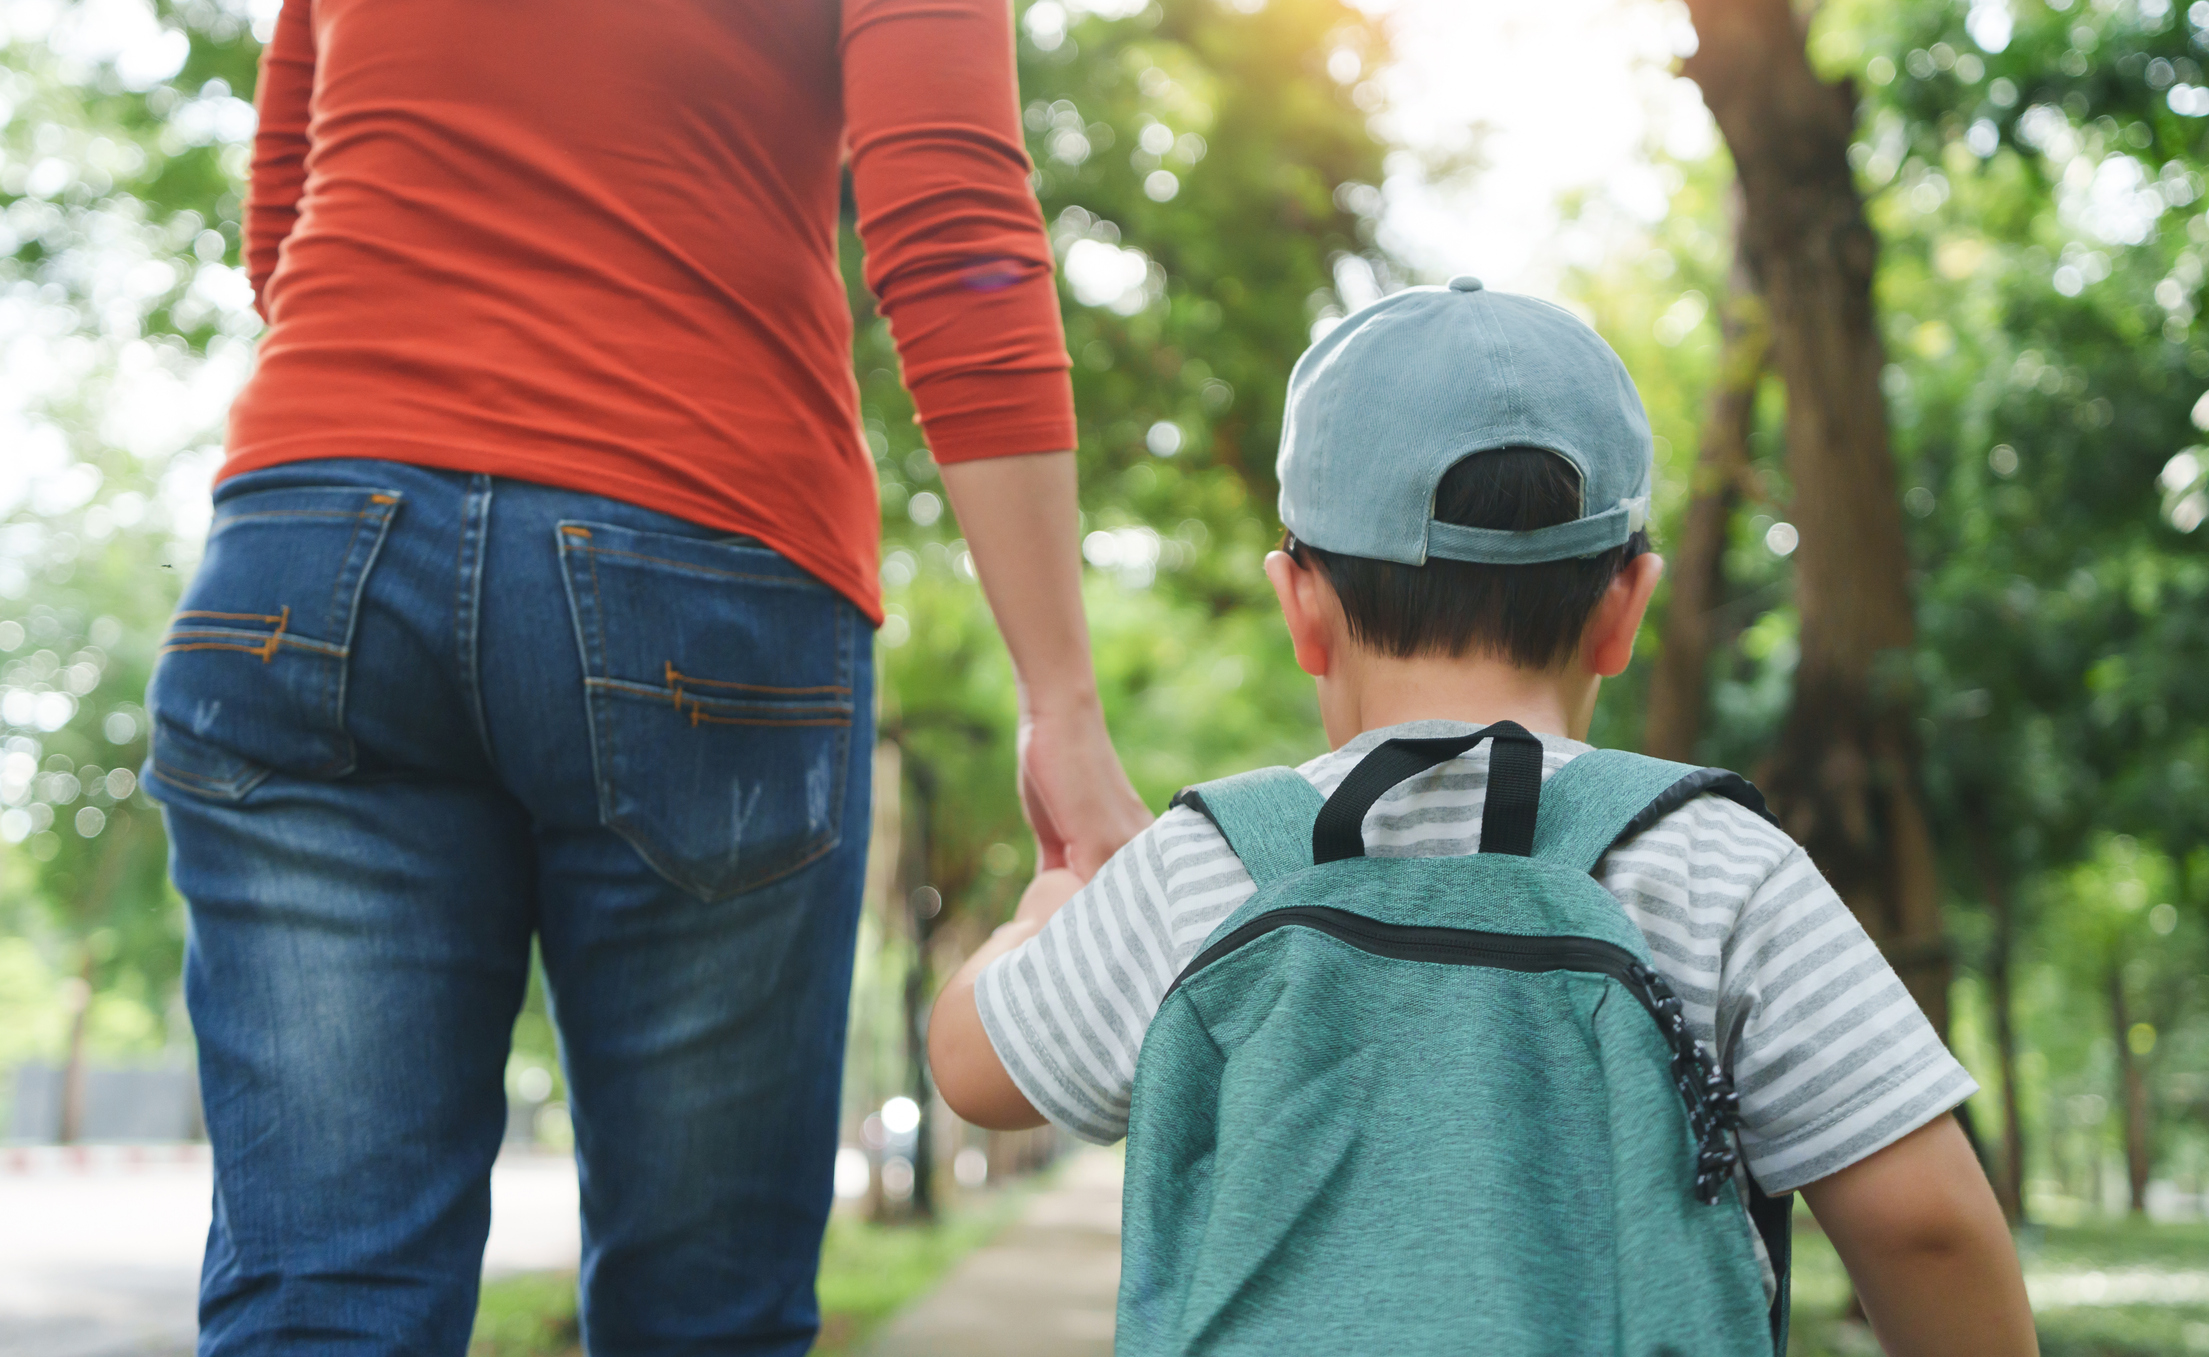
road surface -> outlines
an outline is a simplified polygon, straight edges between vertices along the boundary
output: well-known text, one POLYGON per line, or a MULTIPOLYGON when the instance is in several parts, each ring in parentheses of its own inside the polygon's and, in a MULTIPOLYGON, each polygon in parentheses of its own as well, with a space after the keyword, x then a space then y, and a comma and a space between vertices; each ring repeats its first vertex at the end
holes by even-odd
MULTIPOLYGON (((188 1357, 194 1347, 198 1266, 210 1217, 212 1177, 203 1146, 133 1149, 97 1148, 84 1152, 0 1150, 0 1357, 188 1357)), ((576 1179, 572 1161, 562 1156, 509 1155, 493 1171, 493 1224, 486 1256, 486 1273, 575 1268, 579 1250, 576 1179)))

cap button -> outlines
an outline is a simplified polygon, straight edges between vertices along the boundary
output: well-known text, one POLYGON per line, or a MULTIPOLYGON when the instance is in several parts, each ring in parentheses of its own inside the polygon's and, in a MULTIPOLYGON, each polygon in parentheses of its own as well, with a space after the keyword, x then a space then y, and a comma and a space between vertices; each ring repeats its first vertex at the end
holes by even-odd
POLYGON ((1450 279, 1447 286, 1452 290, 1462 292, 1476 292, 1483 289, 1483 283, 1478 277, 1468 274, 1456 276, 1450 279))

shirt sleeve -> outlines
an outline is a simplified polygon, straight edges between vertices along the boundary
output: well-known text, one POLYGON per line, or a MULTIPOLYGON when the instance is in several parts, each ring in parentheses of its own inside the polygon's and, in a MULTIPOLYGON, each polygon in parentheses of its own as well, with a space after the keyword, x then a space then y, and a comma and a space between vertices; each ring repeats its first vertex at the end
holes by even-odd
POLYGON ((1790 1191, 1858 1162, 1966 1100, 1979 1087, 1949 1051, 1863 927, 1799 847, 1794 847, 1754 889, 1742 910, 1722 973, 1716 1022, 1742 1098, 1742 1145, 1750 1170, 1767 1191, 1790 1191))
POLYGON ((285 0, 278 14, 275 31, 262 54, 256 93, 258 120, 245 207, 244 258, 259 314, 268 320, 267 285, 278 264, 281 247, 298 220, 310 142, 308 133, 316 56, 309 0, 285 0))
POLYGON ((1106 1145, 1125 1136, 1136 1063, 1144 1034, 1177 970, 1177 954, 1184 949, 1169 911, 1162 843, 1161 820, 1130 841, 1031 939, 986 967, 976 985, 976 1002, 985 1031, 1016 1086, 1049 1121, 1088 1141, 1106 1145))
POLYGON ((1010 6, 1005 0, 845 0, 842 40, 844 103, 860 235, 867 251, 865 275, 897 342, 904 374, 933 454, 941 463, 1074 448, 1076 439, 1067 357, 1047 235, 1028 177, 1031 167, 1021 140, 1010 6))

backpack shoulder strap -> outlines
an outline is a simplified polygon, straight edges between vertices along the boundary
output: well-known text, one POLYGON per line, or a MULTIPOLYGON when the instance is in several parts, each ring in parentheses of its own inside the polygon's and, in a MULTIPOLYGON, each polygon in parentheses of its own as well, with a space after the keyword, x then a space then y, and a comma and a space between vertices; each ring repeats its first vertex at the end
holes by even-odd
POLYGON ((1212 821, 1258 885, 1311 866, 1312 825, 1324 801, 1317 790, 1293 769, 1273 766, 1185 788, 1173 798, 1173 806, 1189 806, 1212 821))
POLYGON ((1642 832, 1668 814, 1702 795, 1720 795, 1776 824, 1757 789, 1740 776, 1724 769, 1701 768, 1616 750, 1596 750, 1572 759, 1543 785, 1533 856, 1591 872, 1612 848, 1642 832))

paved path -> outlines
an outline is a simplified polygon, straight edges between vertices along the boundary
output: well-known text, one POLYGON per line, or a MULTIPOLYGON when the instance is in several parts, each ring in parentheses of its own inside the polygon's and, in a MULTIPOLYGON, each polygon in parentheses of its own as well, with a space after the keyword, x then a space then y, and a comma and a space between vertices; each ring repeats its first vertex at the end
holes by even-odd
POLYGON ((866 1349, 867 1357, 1111 1357, 1119 1265, 1121 1161, 1112 1151, 1086 1148, 1065 1164, 1054 1184, 1029 1199, 1018 1222, 964 1260, 937 1290, 890 1321, 866 1349))
MULTIPOLYGON (((177 1163, 173 1154, 146 1164, 105 1157, 86 1168, 47 1163, 26 1171, 0 1171, 0 1357, 187 1357, 194 1345, 198 1267, 210 1216, 212 1174, 201 1154, 177 1163)), ((509 1156, 493 1172, 493 1221, 486 1259, 486 1272, 574 1269, 579 1249, 576 1179, 573 1162, 563 1157, 509 1156)))

